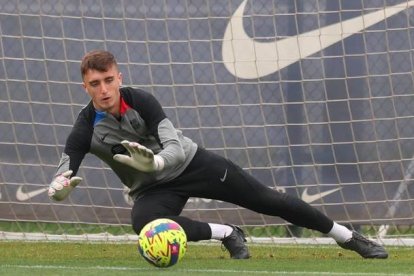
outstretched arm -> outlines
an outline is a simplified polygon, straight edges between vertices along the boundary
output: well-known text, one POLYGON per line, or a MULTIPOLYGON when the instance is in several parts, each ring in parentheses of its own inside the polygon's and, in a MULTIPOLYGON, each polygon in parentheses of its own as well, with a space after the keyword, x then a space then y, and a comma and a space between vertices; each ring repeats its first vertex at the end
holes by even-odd
POLYGON ((82 178, 75 176, 86 153, 89 151, 92 134, 92 130, 88 126, 83 114, 81 112, 66 142, 64 151, 61 158, 55 175, 49 185, 48 194, 52 200, 61 201, 65 199, 70 193, 82 180, 82 178))
POLYGON ((133 92, 125 90, 123 96, 127 104, 137 111, 144 121, 150 135, 156 139, 162 150, 155 150, 152 148, 147 148, 146 145, 135 143, 137 141, 123 141, 122 144, 128 151, 130 156, 124 155, 118 155, 114 156, 115 160, 122 163, 144 172, 148 172, 159 171, 163 169, 175 167, 185 161, 185 152, 180 140, 181 132, 175 128, 164 112, 163 108, 156 98, 150 93, 140 90, 132 90, 133 92))

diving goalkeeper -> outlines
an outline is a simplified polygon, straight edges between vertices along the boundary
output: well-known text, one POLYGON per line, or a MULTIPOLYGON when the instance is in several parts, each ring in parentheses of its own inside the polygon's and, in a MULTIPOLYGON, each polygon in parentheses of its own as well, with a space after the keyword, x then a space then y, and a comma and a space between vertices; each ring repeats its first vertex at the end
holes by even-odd
POLYGON ((210 223, 193 220, 180 215, 189 197, 207 198, 229 202, 262 214, 281 217, 292 224, 321 232, 333 238, 342 248, 354 251, 365 258, 387 258, 388 254, 382 246, 333 221, 321 212, 300 199, 274 190, 263 184, 229 160, 200 147, 174 127, 165 114, 159 102, 150 94, 144 91, 128 87, 121 87, 122 77, 115 58, 110 52, 98 50, 86 53, 81 63, 81 74, 84 88, 92 99, 80 112, 69 135, 56 173, 49 187, 48 194, 52 200, 63 201, 82 180, 76 174, 86 153, 92 153, 109 165, 120 179, 130 190, 130 195, 134 201, 131 214, 133 230, 138 234, 145 224, 157 218, 169 218, 180 224, 185 231, 189 241, 196 241, 213 239, 220 240, 233 259, 248 259, 250 255, 242 229, 234 225, 210 223))

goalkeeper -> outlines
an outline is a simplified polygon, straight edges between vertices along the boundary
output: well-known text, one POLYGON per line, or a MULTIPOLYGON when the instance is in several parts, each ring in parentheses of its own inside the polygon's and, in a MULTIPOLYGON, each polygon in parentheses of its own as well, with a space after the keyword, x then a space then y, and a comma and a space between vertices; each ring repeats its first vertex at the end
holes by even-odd
POLYGON ((56 173, 49 187, 48 194, 54 200, 60 201, 65 199, 69 194, 82 180, 76 174, 85 155, 90 152, 107 163, 120 179, 130 190, 130 195, 134 201, 131 214, 133 230, 138 234, 145 224, 157 218, 169 218, 180 224, 185 231, 189 241, 216 239, 221 241, 233 259, 246 259, 250 256, 243 231, 239 227, 228 224, 219 224, 196 221, 180 215, 189 197, 208 198, 232 203, 265 215, 278 216, 295 225, 319 231, 331 237, 343 248, 354 251, 365 258, 387 258, 388 254, 382 246, 333 221, 322 213, 300 199, 276 191, 261 183, 229 160, 199 147, 175 128, 164 112, 158 101, 150 94, 141 90, 128 87, 121 87, 122 77, 115 59, 110 52, 98 50, 86 54, 81 63, 81 74, 84 88, 92 100, 80 112, 69 135, 56 173))

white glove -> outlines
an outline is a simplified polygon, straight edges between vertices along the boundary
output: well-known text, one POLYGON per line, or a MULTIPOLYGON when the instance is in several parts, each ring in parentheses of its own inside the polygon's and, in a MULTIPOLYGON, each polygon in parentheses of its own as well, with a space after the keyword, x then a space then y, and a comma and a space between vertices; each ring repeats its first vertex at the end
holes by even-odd
POLYGON ((68 170, 60 175, 56 176, 50 184, 49 187, 48 192, 48 196, 52 199, 58 201, 64 200, 75 187, 82 181, 82 177, 74 177, 70 178, 73 172, 72 170, 68 170))
POLYGON ((117 154, 113 156, 114 160, 127 165, 136 169, 143 172, 148 172, 159 171, 164 168, 164 159, 160 156, 154 155, 153 151, 135 142, 130 142, 125 140, 120 143, 130 152, 130 156, 122 154, 117 154))

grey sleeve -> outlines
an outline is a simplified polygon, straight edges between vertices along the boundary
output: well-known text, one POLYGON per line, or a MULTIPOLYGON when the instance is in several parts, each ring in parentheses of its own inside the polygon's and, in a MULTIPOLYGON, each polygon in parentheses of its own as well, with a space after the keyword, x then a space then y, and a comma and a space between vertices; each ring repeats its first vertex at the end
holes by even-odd
POLYGON ((171 121, 167 117, 158 124, 158 133, 160 141, 163 146, 163 150, 157 154, 164 159, 165 163, 165 167, 172 167, 176 165, 185 161, 185 152, 180 137, 180 131, 176 130, 171 121))
POLYGON ((69 170, 70 158, 66 153, 62 153, 62 155, 54 177, 55 177, 69 170))

